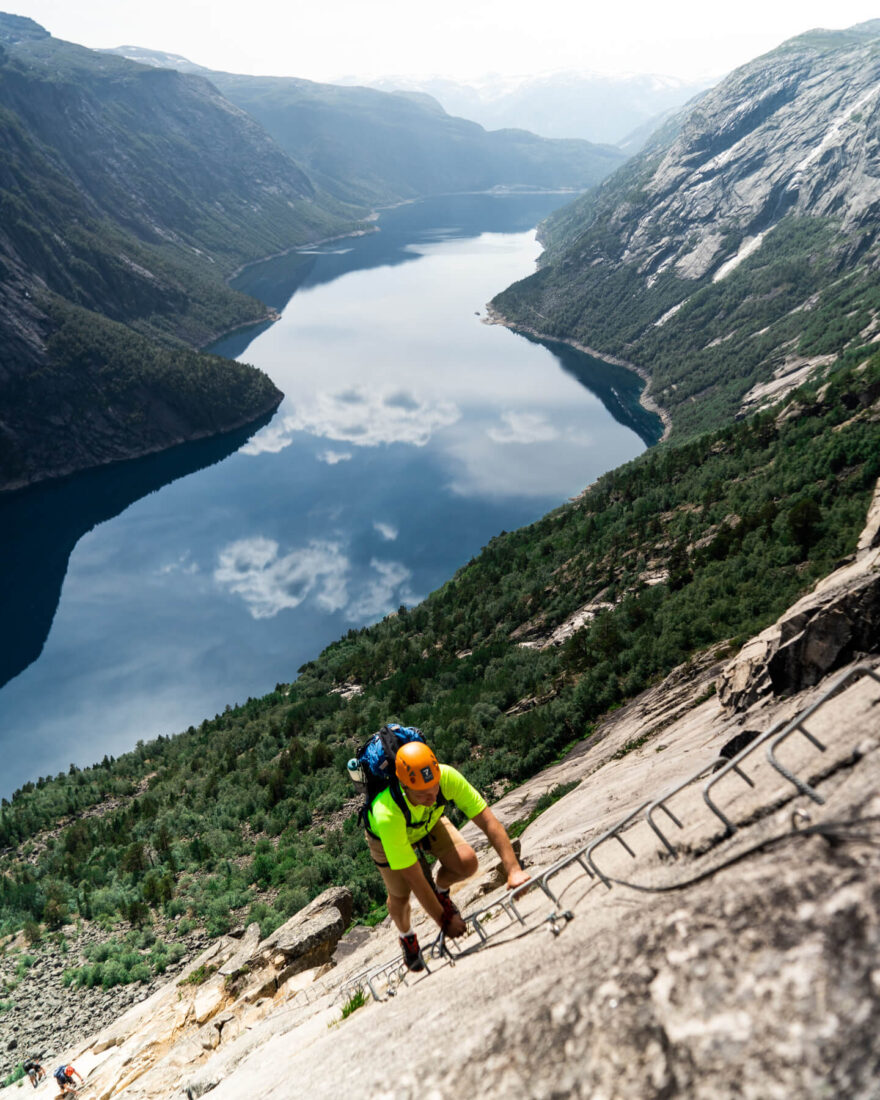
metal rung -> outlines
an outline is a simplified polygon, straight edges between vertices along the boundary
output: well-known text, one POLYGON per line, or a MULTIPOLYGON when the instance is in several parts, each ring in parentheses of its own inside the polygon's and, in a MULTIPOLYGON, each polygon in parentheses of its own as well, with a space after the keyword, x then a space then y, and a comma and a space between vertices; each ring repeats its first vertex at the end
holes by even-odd
POLYGON ((703 798, 707 806, 722 822, 729 836, 737 831, 735 826, 712 800, 709 793, 712 787, 732 770, 754 788, 754 784, 739 766, 747 756, 774 735, 785 723, 777 723, 746 746, 732 758, 717 772, 708 780, 703 789, 703 798))
POLYGON ((774 738, 767 748, 767 760, 781 775, 794 785, 799 792, 809 797, 818 804, 824 804, 825 800, 818 792, 778 760, 775 755, 777 747, 794 732, 799 732, 821 751, 826 751, 825 745, 806 730, 804 723, 831 698, 855 679, 867 675, 880 684, 880 676, 870 666, 857 666, 846 673, 825 693, 813 704, 790 721, 774 738))
POLYGON ((620 821, 587 846, 585 853, 587 859, 600 879, 606 887, 611 888, 611 883, 599 869, 593 857, 594 850, 607 840, 613 838, 620 840, 623 845, 631 855, 635 858, 631 850, 619 836, 619 832, 630 823, 649 806, 651 799, 640 804, 635 810, 629 813, 620 821))
POLYGON ((681 782, 649 805, 645 813, 645 820, 662 842, 673 857, 677 856, 677 851, 653 819, 653 814, 656 809, 662 809, 678 828, 683 828, 682 823, 672 813, 665 804, 667 800, 703 776, 707 770, 713 769, 720 763, 726 763, 726 758, 718 757, 707 765, 703 765, 700 769, 681 782))

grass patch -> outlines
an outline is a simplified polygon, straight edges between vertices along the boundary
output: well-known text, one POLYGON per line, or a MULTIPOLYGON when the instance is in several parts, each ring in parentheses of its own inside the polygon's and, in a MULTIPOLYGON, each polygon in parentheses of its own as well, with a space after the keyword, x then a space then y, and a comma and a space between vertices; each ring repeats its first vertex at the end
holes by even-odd
POLYGON ((178 986, 190 985, 194 986, 202 984, 210 978, 217 970, 217 965, 201 964, 185 978, 178 982, 178 986))
POLYGON ((359 919, 356 923, 370 927, 374 927, 383 921, 388 916, 387 905, 384 903, 374 908, 364 916, 359 919))
POLYGON ((626 755, 639 748, 649 740, 653 734, 649 732, 624 744, 612 757, 613 760, 623 759, 626 755))
POLYGON ((359 1008, 364 1006, 367 1000, 366 995, 363 989, 359 989, 355 993, 345 1004, 342 1009, 342 1019, 346 1019, 350 1015, 359 1008))
POLYGON ((26 1075, 23 1065, 19 1063, 14 1071, 1 1081, 0 1087, 6 1088, 20 1080, 26 1075))
POLYGON ((513 822, 507 831, 511 839, 519 837, 532 822, 552 805, 570 792, 579 785, 580 780, 575 780, 568 783, 557 785, 540 797, 532 813, 526 818, 513 822))

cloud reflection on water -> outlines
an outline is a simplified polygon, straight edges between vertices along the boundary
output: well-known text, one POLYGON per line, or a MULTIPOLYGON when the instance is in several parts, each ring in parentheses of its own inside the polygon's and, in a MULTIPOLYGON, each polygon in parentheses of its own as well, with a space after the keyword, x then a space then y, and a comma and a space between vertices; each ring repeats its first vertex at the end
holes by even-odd
MULTIPOLYGON (((456 423, 461 417, 461 411, 455 403, 447 400, 420 400, 416 395, 398 390, 388 394, 368 391, 364 388, 356 387, 333 393, 318 392, 311 400, 297 404, 294 409, 256 435, 242 450, 243 454, 256 455, 268 452, 276 453, 290 445, 296 432, 301 431, 314 436, 362 446, 375 446, 392 443, 403 443, 424 447, 436 431, 456 423)), ((327 451, 323 457, 324 462, 340 461, 335 452, 327 451)))
POLYGON ((332 466, 344 461, 350 461, 354 455, 350 452, 338 452, 332 449, 328 449, 322 452, 317 456, 318 460, 332 466))
MULTIPOLYGON (((276 540, 257 536, 230 543, 220 551, 213 577, 218 585, 243 599, 252 617, 257 620, 271 618, 283 611, 296 608, 311 596, 317 606, 327 613, 343 612, 349 621, 373 621, 387 614, 403 603, 411 604, 417 601, 410 587, 412 571, 401 562, 370 559, 371 573, 364 578, 356 576, 349 558, 339 543, 314 539, 306 546, 282 555, 276 540), (350 597, 352 587, 356 592, 350 597)), ((398 532, 388 525, 375 524, 385 538, 396 538, 398 532)))
POLYGON ((488 430, 488 436, 495 442, 501 444, 511 443, 526 444, 552 441, 559 437, 559 430, 549 422, 543 414, 520 411, 505 411, 501 416, 504 427, 493 427, 488 430))
POLYGON ((367 581, 360 595, 346 610, 346 617, 352 621, 373 621, 386 615, 401 604, 412 605, 419 601, 412 592, 409 585, 412 575, 411 570, 399 562, 383 561, 373 558, 369 565, 379 575, 367 581))
POLYGON ((314 540, 305 547, 280 557, 278 542, 262 537, 234 541, 219 552, 219 563, 214 572, 215 582, 244 599, 254 619, 272 618, 282 610, 296 608, 313 592, 316 602, 328 612, 340 611, 348 601, 346 582, 350 562, 337 543, 314 540))

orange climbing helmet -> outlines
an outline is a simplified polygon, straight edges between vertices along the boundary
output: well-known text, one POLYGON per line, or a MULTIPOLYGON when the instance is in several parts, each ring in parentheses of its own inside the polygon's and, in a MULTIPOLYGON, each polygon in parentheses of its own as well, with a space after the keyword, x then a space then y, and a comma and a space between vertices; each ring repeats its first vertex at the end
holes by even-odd
POLYGON ((406 787, 417 790, 424 790, 439 783, 441 777, 439 764, 433 751, 423 742, 413 741, 399 747, 395 759, 395 771, 400 782, 406 787))

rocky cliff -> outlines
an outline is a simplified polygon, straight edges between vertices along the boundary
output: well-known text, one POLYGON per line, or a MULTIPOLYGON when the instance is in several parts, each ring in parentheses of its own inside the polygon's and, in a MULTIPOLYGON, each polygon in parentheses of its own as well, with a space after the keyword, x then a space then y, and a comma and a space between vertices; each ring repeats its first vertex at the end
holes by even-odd
MULTIPOLYGON (((875 966, 880 934, 878 794, 880 674, 875 633, 865 651, 820 655, 800 681, 774 685, 753 699, 729 698, 739 662, 725 665, 716 648, 610 716, 563 760, 501 799, 494 809, 506 824, 531 816, 541 796, 565 783, 577 787, 535 819, 522 835, 522 856, 537 886, 514 900, 498 884, 496 860, 470 826, 466 835, 480 850, 480 871, 454 895, 464 913, 480 920, 449 958, 429 959, 430 974, 401 978, 393 929, 354 927, 342 935, 352 909, 345 888, 331 889, 265 940, 256 925, 215 942, 170 983, 83 1042, 48 1054, 48 1062, 73 1059, 94 1097, 241 1096, 290 1096, 293 1090, 323 1097, 485 1096, 659 1098, 875 1097, 880 993, 875 966), (772 766, 765 749, 776 736, 782 768, 772 766)), ((877 581, 877 501, 858 552, 794 612, 819 628, 839 615, 827 594, 852 601, 877 581)), ((434 933, 423 920, 415 925, 425 945, 434 933)))
POLYGON ((880 63, 880 22, 873 21, 844 32, 813 31, 742 67, 686 108, 657 134, 647 148, 596 190, 551 218, 543 231, 548 245, 542 270, 496 297, 494 305, 509 321, 623 357, 650 370, 653 396, 671 412, 676 429, 692 431, 737 413, 755 387, 771 385, 774 398, 840 352, 872 344, 877 337, 876 280, 880 188, 876 141, 880 63))

